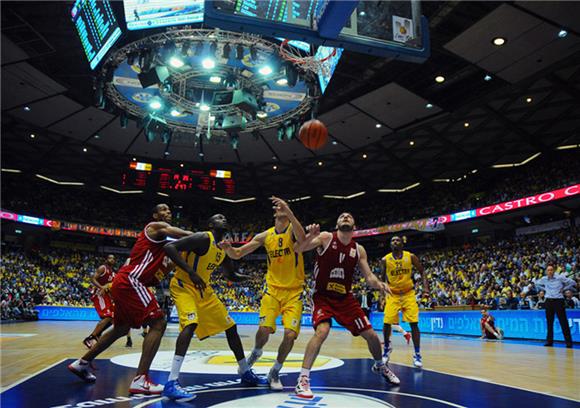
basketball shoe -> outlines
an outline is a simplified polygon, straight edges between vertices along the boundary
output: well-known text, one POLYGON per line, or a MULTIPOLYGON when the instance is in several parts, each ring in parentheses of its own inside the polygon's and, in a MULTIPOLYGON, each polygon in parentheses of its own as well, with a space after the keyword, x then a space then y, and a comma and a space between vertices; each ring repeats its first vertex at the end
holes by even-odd
POLYGON ((393 350, 392 346, 392 342, 389 340, 388 344, 384 346, 383 357, 383 361, 386 363, 384 364, 388 363, 388 362, 390 358, 390 354, 391 354, 393 350))
POLYGON ((406 340, 408 346, 410 344, 411 336, 412 335, 408 332, 407 331, 404 335, 405 340, 406 340))
POLYGON ((295 389, 295 392, 297 396, 298 397, 306 399, 310 399, 314 398, 314 395, 311 390, 310 385, 310 378, 304 375, 301 375, 298 380, 298 382, 295 389))
POLYGON ((415 353, 413 357, 413 363, 415 367, 420 368, 423 366, 422 359, 421 355, 419 353, 415 353))
POLYGON ((241 382, 248 385, 263 386, 268 386, 269 382, 267 378, 265 377, 256 375, 254 371, 252 369, 248 369, 247 371, 243 373, 243 374, 238 371, 238 372, 241 376, 241 382))
POLYGON ((392 384, 396 385, 400 385, 400 380, 388 366, 387 364, 382 365, 378 366, 379 365, 375 364, 372 367, 372 372, 373 372, 380 375, 392 384))
POLYGON ((190 400, 195 398, 196 396, 185 391, 181 386, 178 380, 171 380, 166 383, 164 387, 162 395, 172 400, 180 400, 181 403, 184 400, 190 400))
POLYGON ((282 391, 283 389, 283 385, 279 377, 279 371, 277 371, 273 369, 271 369, 267 377, 270 387, 273 391, 282 391))
POLYGON ((160 395, 164 389, 164 385, 157 384, 152 382, 148 375, 139 375, 134 378, 129 388, 129 393, 135 394, 156 395, 160 395))
POLYGON ((254 350, 252 350, 252 351, 248 357, 247 359, 248 367, 251 368, 262 355, 264 353, 263 352, 261 349, 258 353, 254 350))
POLYGON ((96 380, 96 376, 89 370, 95 368, 88 362, 83 362, 79 359, 68 365, 67 367, 72 373, 76 375, 84 381, 88 383, 94 383, 96 380))

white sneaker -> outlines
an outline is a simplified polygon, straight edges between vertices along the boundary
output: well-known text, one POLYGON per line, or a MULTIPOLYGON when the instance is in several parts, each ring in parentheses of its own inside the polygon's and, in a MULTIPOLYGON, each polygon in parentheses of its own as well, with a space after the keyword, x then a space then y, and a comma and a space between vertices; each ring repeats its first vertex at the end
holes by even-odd
POLYGON ((384 378, 391 383, 395 385, 399 385, 400 384, 400 380, 399 379, 389 367, 385 364, 381 366, 377 366, 375 363, 372 367, 372 371, 377 374, 379 374, 384 378))
POLYGON ((276 391, 282 391, 283 389, 283 385, 279 377, 279 372, 272 369, 271 369, 267 377, 269 385, 271 390, 276 391))
POLYGON ((90 371, 91 365, 89 362, 83 364, 79 359, 68 365, 67 367, 72 373, 76 375, 84 381, 88 383, 94 383, 96 380, 96 376, 90 371))
POLYGON ((263 352, 261 350, 259 353, 255 353, 255 352, 253 349, 252 351, 248 357, 247 358, 247 363, 249 368, 253 368, 252 367, 261 356, 262 356, 263 352))
POLYGON ((314 398, 314 396, 310 388, 310 383, 309 377, 305 376, 306 375, 301 375, 298 380, 298 383, 295 389, 295 392, 297 396, 298 397, 306 399, 310 399, 314 398))
POLYGON ((413 357, 413 363, 415 367, 420 368, 423 366, 422 359, 421 355, 419 353, 415 353, 413 357))
POLYGON ((129 393, 135 394, 156 395, 161 395, 164 389, 164 386, 159 384, 153 383, 147 375, 141 375, 134 378, 129 388, 129 393))

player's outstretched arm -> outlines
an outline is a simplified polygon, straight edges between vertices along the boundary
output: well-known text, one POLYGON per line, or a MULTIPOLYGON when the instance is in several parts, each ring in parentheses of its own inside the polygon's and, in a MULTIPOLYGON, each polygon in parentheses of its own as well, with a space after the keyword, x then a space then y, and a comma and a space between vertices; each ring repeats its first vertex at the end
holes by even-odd
POLYGON ((234 260, 237 260, 253 252, 263 245, 268 231, 265 231, 260 233, 253 237, 251 241, 245 244, 240 247, 233 247, 229 241, 221 241, 219 245, 226 253, 228 257, 234 260))
POLYGON ((197 289, 201 291, 205 289, 206 285, 202 278, 191 268, 180 254, 180 252, 193 252, 200 256, 205 254, 208 251, 210 243, 209 235, 204 232, 198 232, 169 243, 164 246, 164 250, 173 263, 188 273, 192 282, 197 289))
POLYGON ((365 279, 370 286, 381 291, 381 295, 386 295, 391 293, 391 290, 385 282, 381 282, 371 271, 369 265, 366 251, 362 245, 357 244, 359 254, 359 258, 358 265, 365 279))
POLYGON ((296 245, 295 246, 295 252, 299 253, 304 252, 311 250, 320 246, 326 246, 332 238, 332 234, 328 232, 320 232, 320 224, 310 224, 306 229, 308 232, 304 241, 296 245))
POLYGON ((271 199, 275 209, 276 213, 281 214, 287 216, 289 220, 292 225, 293 231, 294 236, 298 244, 302 242, 306 239, 306 233, 303 227, 291 209, 287 202, 282 199, 278 197, 273 196, 269 199, 271 199))
POLYGON ((153 222, 148 225, 146 230, 147 236, 154 240, 162 240, 168 237, 178 239, 183 237, 188 236, 193 234, 193 232, 181 229, 181 228, 173 226, 165 222, 153 222))
POLYGON ((422 264, 418 258, 415 254, 411 254, 411 258, 413 266, 417 269, 420 274, 421 274, 423 283, 423 290, 425 294, 429 294, 430 292, 429 281, 428 283, 427 275, 424 268, 422 264))

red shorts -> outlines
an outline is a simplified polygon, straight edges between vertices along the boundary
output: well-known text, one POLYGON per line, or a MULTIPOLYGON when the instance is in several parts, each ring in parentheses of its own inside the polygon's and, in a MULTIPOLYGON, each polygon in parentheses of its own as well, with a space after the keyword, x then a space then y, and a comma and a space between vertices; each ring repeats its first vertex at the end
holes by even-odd
POLYGON ((312 317, 313 321, 313 327, 316 328, 321 322, 330 321, 332 317, 340 324, 349 330, 355 336, 369 329, 373 329, 366 315, 352 294, 349 294, 343 298, 333 298, 316 294, 313 296, 314 304, 312 317))
POLYGON ((100 293, 98 294, 94 294, 91 299, 98 314, 101 319, 108 318, 112 318, 114 315, 114 305, 110 293, 100 293))
POLYGON ((164 314, 157 301, 151 291, 140 282, 138 280, 130 278, 128 274, 124 274, 118 273, 115 277, 111 289, 111 293, 115 304, 114 325, 120 326, 127 325, 134 328, 141 328, 147 321, 163 318, 164 314))

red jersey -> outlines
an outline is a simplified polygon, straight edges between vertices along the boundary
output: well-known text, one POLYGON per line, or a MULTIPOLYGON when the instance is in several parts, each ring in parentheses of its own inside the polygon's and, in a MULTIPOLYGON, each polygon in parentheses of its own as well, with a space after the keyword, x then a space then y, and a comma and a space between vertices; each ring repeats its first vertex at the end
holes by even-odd
POLYGON ((480 320, 481 327, 483 327, 485 323, 489 324, 491 327, 495 329, 493 320, 491 319, 491 315, 486 315, 488 316, 482 316, 481 321, 480 320))
POLYGON ((358 247, 354 239, 347 245, 342 244, 338 238, 336 232, 334 232, 331 239, 326 248, 322 249, 318 248, 316 261, 314 269, 315 287, 315 294, 318 294, 334 298, 343 297, 350 293, 356 266, 358 265, 359 256, 358 247))
MULTIPOLYGON (((102 286, 105 286, 112 282, 114 277, 114 273, 112 268, 106 264, 104 264, 105 272, 95 280, 102 286)), ((94 285, 92 290, 93 294, 95 294, 100 290, 96 287, 94 285)))
POLYGON ((122 266, 117 274, 128 275, 129 280, 136 280, 147 287, 155 286, 166 277, 170 270, 170 260, 166 256, 163 248, 167 241, 165 239, 157 241, 148 237, 146 231, 148 224, 138 236, 136 242, 131 251, 130 255, 129 264, 122 266))

